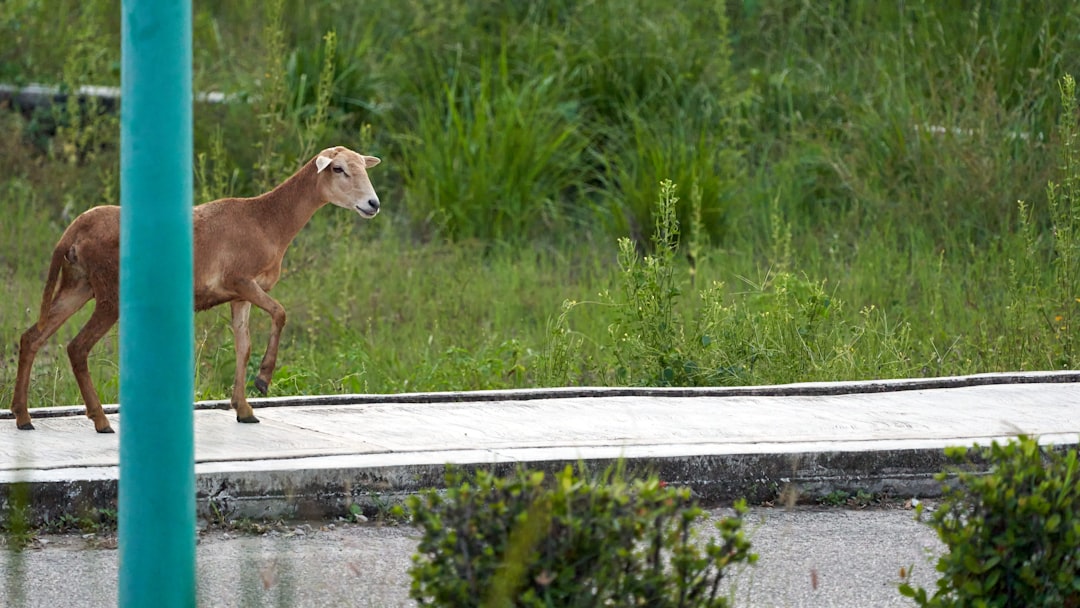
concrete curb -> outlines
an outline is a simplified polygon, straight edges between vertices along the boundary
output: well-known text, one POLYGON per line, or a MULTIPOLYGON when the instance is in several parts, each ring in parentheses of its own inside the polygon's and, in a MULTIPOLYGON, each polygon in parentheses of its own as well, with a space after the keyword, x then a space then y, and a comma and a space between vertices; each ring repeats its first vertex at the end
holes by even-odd
MULTIPOLYGON (((121 87, 94 85, 82 85, 69 92, 63 90, 60 86, 40 84, 30 84, 22 86, 0 83, 0 101, 10 102, 16 109, 30 109, 66 103, 69 96, 73 94, 84 104, 93 99, 97 100, 105 111, 115 111, 119 106, 121 95, 121 87)), ((218 104, 241 100, 240 95, 230 95, 219 92, 196 92, 193 97, 194 102, 218 104)))
MULTIPOLYGON (((653 458, 641 457, 537 460, 526 463, 530 470, 557 471, 567 466, 582 466, 597 473, 611 467, 622 467, 627 477, 634 478, 654 474, 669 485, 689 487, 705 506, 723 505, 741 497, 753 504, 791 500, 813 501, 841 489, 853 495, 860 491, 899 498, 940 496, 941 485, 933 476, 950 465, 941 448, 860 452, 838 451, 714 455, 653 458)), ((372 518, 420 490, 444 488, 445 465, 431 463, 368 467, 354 466, 319 468, 260 468, 201 472, 196 475, 196 501, 199 517, 214 521, 244 518, 317 520, 347 515, 354 504, 372 518)), ((115 467, 105 467, 96 478, 66 479, 58 478, 0 482, 0 504, 6 512, 14 504, 28 504, 32 507, 25 517, 31 525, 41 525, 68 516, 92 516, 97 510, 116 510, 118 485, 115 467)), ((466 471, 489 470, 501 475, 510 473, 521 463, 504 461, 457 464, 466 471)))
MULTIPOLYGON (((256 408, 321 405, 332 406, 389 403, 450 403, 496 401, 521 401, 545 399, 601 397, 745 397, 824 396, 941 389, 1011 384, 1080 383, 1080 371, 1041 371, 1034 372, 991 373, 949 377, 832 382, 815 382, 772 385, 729 387, 571 387, 444 392, 428 392, 389 394, 355 394, 253 398, 248 401, 256 408)), ((85 412, 83 405, 32 408, 31 413, 34 418, 83 416, 85 412)), ((207 400, 194 402, 195 410, 230 409, 230 400, 207 400)), ((119 404, 104 404, 105 414, 115 414, 120 412, 119 404)), ((0 420, 14 419, 10 411, 0 409, 0 420)))
MULTIPOLYGON (((933 476, 949 464, 942 450, 927 449, 874 452, 831 452, 784 454, 745 454, 651 458, 597 458, 584 461, 558 459, 527 462, 529 469, 553 473, 567 466, 584 466, 586 471, 601 472, 611 467, 620 467, 630 479, 652 475, 671 485, 691 488, 703 505, 718 506, 743 497, 753 504, 783 501, 789 496, 800 501, 811 501, 840 489, 854 495, 858 490, 895 497, 931 497, 940 495, 941 485, 933 476)), ((427 464, 369 468, 316 469, 301 471, 255 471, 239 475, 231 473, 203 473, 197 477, 198 509, 203 516, 317 519, 342 515, 355 503, 370 518, 418 491, 444 487, 445 464, 427 464)), ((511 474, 520 462, 458 464, 464 471, 488 470, 500 475, 511 474)))

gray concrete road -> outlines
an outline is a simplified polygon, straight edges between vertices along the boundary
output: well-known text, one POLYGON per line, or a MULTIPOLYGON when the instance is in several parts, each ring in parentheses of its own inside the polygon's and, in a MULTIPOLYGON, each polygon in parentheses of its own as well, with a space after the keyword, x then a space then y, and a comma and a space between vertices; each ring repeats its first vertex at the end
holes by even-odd
MULTIPOLYGON (((749 516, 748 526, 754 551, 761 555, 758 564, 734 575, 731 592, 735 607, 874 607, 913 606, 896 589, 901 569, 914 568, 911 581, 930 589, 934 583, 933 561, 943 548, 932 529, 914 520, 913 510, 896 509, 797 508, 790 510, 779 508, 755 508, 749 516)), ((332 530, 320 525, 285 534, 254 536, 212 530, 204 533, 197 552, 200 606, 210 607, 390 607, 415 605, 408 597, 409 579, 407 573, 419 532, 412 527, 336 524, 332 530)), ((21 554, 21 562, 6 551, 0 559, 0 605, 15 608, 86 608, 116 606, 117 553, 109 539, 51 535, 21 554)))

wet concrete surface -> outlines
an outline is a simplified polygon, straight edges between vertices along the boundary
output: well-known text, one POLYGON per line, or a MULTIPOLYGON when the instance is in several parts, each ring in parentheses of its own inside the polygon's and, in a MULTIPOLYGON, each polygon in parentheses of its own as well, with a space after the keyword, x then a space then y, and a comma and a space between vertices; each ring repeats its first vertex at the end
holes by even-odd
MULTIPOLYGON (((759 564, 732 572, 730 592, 734 605, 760 607, 909 606, 914 605, 896 591, 902 568, 912 584, 930 589, 936 579, 932 561, 944 550, 932 529, 914 519, 914 510, 898 509, 795 508, 753 508, 747 518, 747 530, 759 564)), ((287 531, 255 536, 214 529, 203 532, 197 550, 199 606, 211 607, 385 607, 410 606, 408 569, 421 532, 409 526, 360 525, 292 522, 287 531)), ((115 606, 118 556, 114 538, 77 536, 47 536, 17 556, 6 550, 0 557, 0 605, 16 608, 71 608, 115 606)), ((709 513, 712 519, 729 513, 720 508, 709 513)))

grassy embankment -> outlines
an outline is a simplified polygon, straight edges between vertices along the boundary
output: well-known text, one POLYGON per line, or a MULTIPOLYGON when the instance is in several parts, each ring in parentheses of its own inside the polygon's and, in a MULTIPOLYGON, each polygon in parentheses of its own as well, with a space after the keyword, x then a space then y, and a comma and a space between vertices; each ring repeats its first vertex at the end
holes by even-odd
MULTIPOLYGON (((275 293, 290 314, 272 394, 415 391, 585 384, 739 384, 1077 368, 1080 305, 1076 160, 1065 156, 1059 79, 1078 70, 1080 8, 1023 12, 1021 1, 987 2, 980 10, 946 10, 930 0, 897 3, 685 0, 658 8, 644 1, 491 3, 458 0, 195 3, 195 88, 230 92, 247 102, 196 107, 197 198, 254 194, 278 182, 324 145, 345 144, 385 159, 371 174, 385 211, 370 224, 331 207, 319 213, 286 256, 286 272, 275 293), (1063 184, 1051 197, 1047 181, 1063 184)), ((9 401, 20 334, 35 318, 49 250, 70 218, 90 206, 118 201, 116 117, 70 103, 31 113, 0 112, 0 276, 8 288, 0 312, 0 402, 9 401)), ((119 83, 118 1, 15 0, 0 4, 0 82, 119 83)), ((225 308, 197 316, 197 398, 227 396, 234 357, 225 308)), ((62 346, 76 331, 85 311, 42 352, 35 368, 32 405, 80 403, 62 346)), ((92 370, 105 402, 117 398, 115 331, 92 353, 92 370)), ((256 311, 254 366, 269 323, 256 311)))

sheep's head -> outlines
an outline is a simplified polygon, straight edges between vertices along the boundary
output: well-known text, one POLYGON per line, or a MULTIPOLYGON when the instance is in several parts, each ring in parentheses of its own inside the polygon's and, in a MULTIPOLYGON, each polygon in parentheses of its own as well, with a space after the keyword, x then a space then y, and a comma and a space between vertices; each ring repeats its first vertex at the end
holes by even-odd
POLYGON ((339 146, 323 150, 314 160, 319 181, 319 188, 323 199, 343 208, 352 209, 359 213, 363 218, 370 219, 379 212, 380 202, 367 174, 367 169, 382 162, 377 157, 361 155, 344 147, 339 146))

